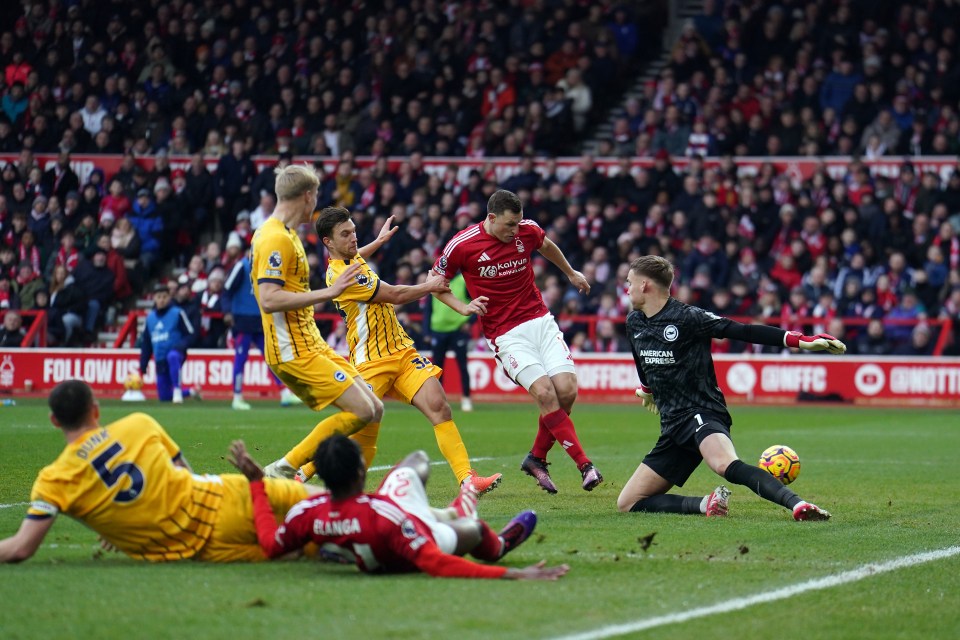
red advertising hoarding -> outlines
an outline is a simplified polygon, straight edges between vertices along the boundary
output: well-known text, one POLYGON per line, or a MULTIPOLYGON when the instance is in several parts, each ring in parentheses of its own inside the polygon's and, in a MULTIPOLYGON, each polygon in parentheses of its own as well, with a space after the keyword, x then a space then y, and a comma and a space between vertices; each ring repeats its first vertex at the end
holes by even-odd
MULTIPOLYGON (((717 354, 715 358, 718 381, 729 402, 787 404, 802 400, 921 406, 960 406, 960 358, 863 358, 855 356, 734 356, 717 354)), ((104 397, 120 397, 127 374, 138 369, 139 351, 131 349, 62 350, 58 349, 0 349, 0 394, 42 393, 66 378, 83 378, 104 397)), ((576 354, 580 401, 631 402, 638 380, 631 355, 576 354)), ((231 394, 233 352, 228 350, 192 350, 181 372, 184 386, 199 385, 212 396, 224 398, 231 394)), ((490 354, 471 354, 469 366, 472 391, 479 400, 525 399, 526 393, 503 374, 490 354)), ((255 356, 248 361, 245 371, 245 394, 251 397, 276 397, 278 393, 264 361, 255 356)), ((459 375, 450 357, 444 386, 454 395, 460 392, 459 375)), ((152 362, 145 378, 147 396, 154 399, 152 362)))

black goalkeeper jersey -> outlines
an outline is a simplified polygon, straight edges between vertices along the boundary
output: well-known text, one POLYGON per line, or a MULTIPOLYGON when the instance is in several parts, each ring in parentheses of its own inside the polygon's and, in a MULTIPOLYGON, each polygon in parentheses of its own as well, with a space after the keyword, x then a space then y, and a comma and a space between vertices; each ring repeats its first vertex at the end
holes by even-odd
POLYGON ((661 416, 661 430, 665 435, 700 412, 708 413, 731 424, 724 397, 717 383, 711 351, 711 338, 722 337, 733 321, 670 298, 662 310, 649 319, 640 311, 631 311, 626 322, 627 334, 641 379, 652 391, 661 416))

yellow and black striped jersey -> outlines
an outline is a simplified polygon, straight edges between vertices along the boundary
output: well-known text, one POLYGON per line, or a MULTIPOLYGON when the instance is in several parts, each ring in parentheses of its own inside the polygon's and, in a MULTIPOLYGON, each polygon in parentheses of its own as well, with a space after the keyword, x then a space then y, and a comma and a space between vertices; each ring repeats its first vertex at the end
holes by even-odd
MULTIPOLYGON (((347 323, 347 342, 349 346, 351 362, 356 366, 391 355, 414 346, 414 342, 406 333, 397 318, 393 304, 370 302, 380 289, 380 278, 367 264, 363 258, 358 256, 354 259, 359 261, 362 266, 353 283, 338 296, 335 301, 341 315, 347 323)), ((330 286, 351 262, 331 259, 326 274, 327 286, 330 286)))
POLYGON ((34 483, 27 519, 44 519, 63 513, 84 523, 122 551, 135 558, 152 561, 192 558, 204 545, 211 535, 223 497, 223 485, 219 476, 199 476, 173 463, 181 455, 177 445, 153 418, 143 413, 134 413, 106 426, 86 433, 84 437, 67 445, 56 461, 42 470, 34 483))
MULTIPOLYGON (((252 272, 253 288, 259 306, 260 302, 259 285, 265 282, 277 284, 287 291, 296 292, 310 292, 309 277, 309 267, 303 246, 296 232, 288 228, 277 218, 271 216, 255 233, 252 240, 252 272)), ((316 324, 312 307, 269 314, 264 312, 261 305, 261 315, 265 337, 265 359, 269 365, 288 362, 312 353, 324 343, 316 324)))

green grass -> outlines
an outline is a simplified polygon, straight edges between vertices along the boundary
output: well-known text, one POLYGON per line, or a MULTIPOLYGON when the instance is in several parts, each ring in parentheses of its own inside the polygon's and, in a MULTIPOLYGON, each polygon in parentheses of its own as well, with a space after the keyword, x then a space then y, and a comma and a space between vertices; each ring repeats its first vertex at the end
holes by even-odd
MULTIPOLYGON (((952 411, 799 407, 779 408, 734 407, 734 438, 741 457, 751 462, 770 444, 788 444, 799 452, 804 466, 794 489, 835 514, 829 523, 794 523, 787 511, 761 500, 742 487, 734 487, 730 518, 707 520, 697 516, 617 514, 614 503, 621 487, 656 438, 657 427, 652 416, 632 406, 579 405, 574 415, 582 441, 608 481, 591 494, 581 490, 575 465, 555 450, 551 469, 561 493, 549 497, 517 469, 534 433, 535 409, 526 404, 482 405, 473 414, 455 414, 469 450, 481 472, 503 471, 504 484, 480 503, 481 516, 498 528, 520 509, 535 508, 541 517, 537 535, 505 560, 512 567, 547 559, 548 564, 569 563, 572 571, 558 583, 440 580, 419 575, 368 577, 351 568, 305 561, 262 565, 140 564, 119 556, 97 554, 94 533, 65 517, 58 520, 37 556, 22 565, 0 567, 0 638, 256 638, 274 637, 375 638, 549 638, 689 610, 920 552, 959 544, 957 453, 960 448, 960 417, 952 411), (653 545, 645 552, 637 539, 655 533, 653 545)), ((810 638, 885 638, 956 637, 960 630, 960 556, 952 557, 742 610, 661 626, 628 637, 661 638, 727 638, 742 633, 810 638)), ((145 405, 176 439, 198 472, 230 472, 223 455, 232 438, 244 438, 263 464, 282 454, 317 421, 309 411, 259 404, 250 413, 232 413, 224 402, 176 406, 145 405)), ((0 409, 0 505, 26 502, 35 473, 59 454, 63 441, 38 401, 0 409)), ((376 465, 386 465, 417 447, 440 459, 430 427, 416 411, 390 402, 376 465)), ((457 488, 447 466, 435 466, 429 490, 434 502, 449 502, 457 488)), ((708 493, 719 480, 702 466, 684 488, 691 496, 708 493)), ((15 533, 26 507, 0 508, 0 538, 15 533)), ((103 422, 122 416, 131 406, 104 402, 103 422)), ((371 472, 371 485, 384 474, 371 472)))

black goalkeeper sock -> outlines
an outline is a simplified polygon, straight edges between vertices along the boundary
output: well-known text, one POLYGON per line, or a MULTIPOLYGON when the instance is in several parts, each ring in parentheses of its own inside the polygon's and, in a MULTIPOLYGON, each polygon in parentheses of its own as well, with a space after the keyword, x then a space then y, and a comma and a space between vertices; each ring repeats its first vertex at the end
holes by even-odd
POLYGON ((675 495, 664 494, 653 496, 637 501, 629 511, 634 512, 663 513, 700 514, 700 505, 703 499, 702 497, 690 497, 675 495))
POLYGON ((769 473, 760 468, 746 464, 740 460, 736 460, 727 467, 723 478, 734 484, 745 486, 763 498, 792 510, 797 503, 801 502, 800 498, 769 473))

